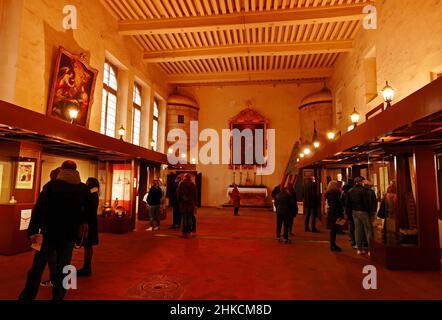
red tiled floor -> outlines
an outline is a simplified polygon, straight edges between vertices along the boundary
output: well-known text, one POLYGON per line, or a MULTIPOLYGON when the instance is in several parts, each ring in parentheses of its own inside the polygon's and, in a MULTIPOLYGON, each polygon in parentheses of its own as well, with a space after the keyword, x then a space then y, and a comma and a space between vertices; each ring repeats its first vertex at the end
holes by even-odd
MULTIPOLYGON (((78 290, 69 291, 66 299, 159 299, 163 298, 184 299, 442 299, 442 274, 437 272, 410 272, 388 271, 378 266, 378 290, 367 291, 362 288, 362 268, 371 262, 366 258, 358 257, 351 248, 346 236, 339 236, 338 241, 345 251, 339 254, 329 252, 328 232, 317 234, 305 233, 302 229, 302 215, 296 220, 296 234, 293 245, 286 245, 274 242, 274 213, 261 210, 242 210, 240 217, 233 217, 229 209, 199 209, 198 220, 198 237, 190 239, 179 238, 179 232, 165 229, 170 223, 163 223, 163 229, 155 233, 144 232, 145 223, 140 223, 138 231, 123 235, 101 235, 101 245, 95 249, 93 277, 78 280, 78 290), (135 290, 143 281, 148 282, 153 279, 164 285, 164 279, 169 285, 166 291, 139 296, 135 290)), ((32 252, 10 257, 0 256, 0 299, 16 299, 24 283, 26 272, 32 261, 32 252)), ((41 288, 38 299, 50 299, 50 288, 41 288)), ((81 261, 81 251, 75 251, 73 263, 78 266, 81 261)))

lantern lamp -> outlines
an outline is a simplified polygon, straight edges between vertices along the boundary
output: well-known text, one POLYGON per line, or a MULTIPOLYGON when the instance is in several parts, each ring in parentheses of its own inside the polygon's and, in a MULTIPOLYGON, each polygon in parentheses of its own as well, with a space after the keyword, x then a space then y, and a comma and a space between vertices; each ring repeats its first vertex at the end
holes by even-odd
POLYGON ((391 107, 391 103, 393 102, 395 95, 395 91, 389 84, 387 80, 386 85, 381 91, 384 98, 384 100, 387 104, 387 108, 391 107))

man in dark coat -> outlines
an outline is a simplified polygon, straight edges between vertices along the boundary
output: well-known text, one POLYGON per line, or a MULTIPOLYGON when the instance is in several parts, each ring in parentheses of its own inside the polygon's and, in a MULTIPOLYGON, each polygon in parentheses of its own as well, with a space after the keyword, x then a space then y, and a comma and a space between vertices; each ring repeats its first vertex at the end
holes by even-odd
POLYGON ((356 243, 358 251, 358 254, 362 254, 366 253, 364 249, 364 235, 366 236, 369 248, 373 237, 373 227, 370 220, 370 213, 372 209, 372 205, 370 193, 363 185, 365 178, 361 177, 355 178, 355 186, 348 192, 345 209, 348 217, 351 213, 355 223, 355 229, 356 243))
POLYGON ((316 182, 314 182, 313 177, 310 177, 304 187, 304 204, 306 212, 305 223, 305 231, 308 232, 310 231, 310 216, 311 218, 311 227, 312 225, 311 231, 314 233, 318 233, 319 231, 316 227, 316 220, 318 213, 318 208, 320 205, 320 197, 317 186, 316 182))
POLYGON ((197 202, 197 190, 196 185, 192 182, 190 174, 185 174, 184 179, 180 184, 177 191, 177 195, 179 203, 180 211, 183 221, 183 236, 186 238, 190 236, 193 228, 193 219, 196 206, 197 202))
POLYGON ((290 235, 294 235, 293 230, 295 218, 297 217, 298 213, 298 209, 297 198, 293 183, 290 183, 288 187, 289 192, 292 198, 291 200, 293 204, 293 209, 290 213, 289 218, 289 233, 290 235))
POLYGON ((153 186, 150 189, 147 198, 147 202, 149 206, 150 216, 150 228, 146 229, 148 231, 155 231, 159 230, 160 224, 160 215, 161 203, 163 195, 162 189, 161 189, 157 180, 154 180, 153 186))
POLYGON ((294 197, 289 192, 288 188, 284 188, 276 197, 276 217, 277 215, 276 223, 276 237, 280 242, 281 232, 282 226, 284 226, 284 233, 283 235, 284 239, 284 243, 289 243, 289 236, 288 238, 290 224, 290 220, 293 213, 296 210, 295 207, 294 197))
POLYGON ((53 285, 52 294, 54 300, 63 300, 67 290, 63 287, 63 269, 71 264, 72 253, 76 242, 78 238, 80 228, 82 227, 87 237, 88 224, 87 213, 90 208, 89 195, 89 191, 86 185, 82 183, 75 162, 71 161, 66 161, 62 166, 56 180, 52 181, 45 185, 34 208, 28 232, 28 236, 33 240, 35 239, 37 234, 41 231, 43 238, 40 254, 48 258, 43 262, 35 259, 28 275, 25 287, 19 298, 21 300, 31 300, 35 299, 38 292, 42 274, 47 260, 54 259, 56 267, 55 273, 53 277, 53 285))
POLYGON ((173 211, 173 222, 169 229, 175 229, 180 228, 181 224, 181 216, 179 208, 179 203, 177 197, 177 190, 179 185, 181 181, 181 177, 177 177, 174 182, 174 183, 171 187, 171 189, 169 195, 170 203, 172 207, 173 211))
POLYGON ((347 197, 348 197, 348 193, 354 186, 354 180, 350 178, 347 183, 343 187, 343 191, 341 195, 341 203, 346 213, 347 218, 348 222, 348 229, 351 243, 353 248, 356 248, 355 227, 354 220, 351 212, 348 212, 345 210, 347 197))
POLYGON ((77 273, 78 277, 90 276, 92 272, 92 268, 93 246, 97 246, 99 243, 98 220, 99 195, 100 189, 100 185, 98 179, 93 177, 89 177, 86 183, 87 187, 91 191, 89 192, 91 208, 88 215, 88 224, 89 228, 88 233, 88 237, 84 239, 83 243, 84 251, 84 262, 83 266, 77 273))

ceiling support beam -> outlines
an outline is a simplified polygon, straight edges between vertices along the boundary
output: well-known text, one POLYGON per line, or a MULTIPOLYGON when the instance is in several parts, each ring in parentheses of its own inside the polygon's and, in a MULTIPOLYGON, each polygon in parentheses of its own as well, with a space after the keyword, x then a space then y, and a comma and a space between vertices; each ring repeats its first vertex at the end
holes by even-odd
POLYGON ((148 35, 178 33, 200 32, 265 27, 271 27, 289 25, 299 25, 362 20, 367 14, 363 14, 363 9, 368 3, 358 3, 327 7, 320 7, 300 8, 284 10, 240 13, 222 15, 202 16, 193 17, 152 19, 123 21, 119 22, 119 35, 148 35))
POLYGON ((165 80, 170 84, 187 84, 210 83, 235 82, 245 82, 258 81, 279 80, 307 79, 328 78, 332 76, 333 72, 333 68, 304 68, 306 69, 284 70, 261 71, 247 72, 221 72, 205 73, 185 74, 169 75, 165 80))
POLYGON ((243 44, 201 48, 194 48, 176 49, 160 51, 146 51, 144 55, 144 61, 150 63, 172 62, 183 61, 236 57, 257 56, 280 56, 295 55, 312 54, 335 53, 348 52, 352 50, 353 46, 351 40, 340 40, 338 41, 300 42, 296 43, 268 44, 243 44))

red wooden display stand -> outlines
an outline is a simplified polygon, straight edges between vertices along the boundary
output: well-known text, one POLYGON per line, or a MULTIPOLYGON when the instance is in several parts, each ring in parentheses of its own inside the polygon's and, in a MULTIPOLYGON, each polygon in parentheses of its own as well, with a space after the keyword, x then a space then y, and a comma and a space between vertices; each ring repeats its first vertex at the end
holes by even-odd
POLYGON ((99 216, 98 219, 98 224, 99 232, 102 233, 107 233, 122 234, 127 233, 133 231, 132 217, 116 218, 115 216, 109 217, 105 217, 99 216))
POLYGON ((10 183, 10 197, 14 196, 17 204, 0 204, 0 254, 7 255, 11 255, 24 252, 30 249, 30 243, 27 238, 27 224, 23 226, 26 230, 20 230, 23 210, 32 210, 38 193, 40 183, 39 180, 41 169, 41 147, 37 144, 25 142, 0 142, 0 156, 7 161, 10 161, 12 165, 12 175, 10 183), (16 188, 18 166, 21 161, 34 163, 33 180, 32 185, 27 189, 16 188))
POLYGON ((21 214, 22 210, 33 209, 33 204, 20 204, 18 205, 0 205, 0 255, 12 255, 24 252, 30 250, 30 242, 27 237, 27 230, 20 230, 21 218, 21 214))

